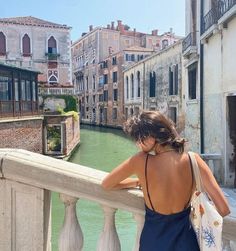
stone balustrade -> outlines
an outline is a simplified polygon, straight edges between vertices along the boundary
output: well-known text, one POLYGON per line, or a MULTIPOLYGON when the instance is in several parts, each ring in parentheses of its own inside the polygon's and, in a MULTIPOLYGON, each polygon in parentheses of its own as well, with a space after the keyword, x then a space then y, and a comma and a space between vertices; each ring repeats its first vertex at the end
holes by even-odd
MULTIPOLYGON (((133 251, 137 251, 139 246, 139 239, 144 220, 144 209, 143 196, 141 191, 134 189, 108 192, 103 190, 100 184, 106 173, 98 170, 60 160, 23 150, 5 149, 0 149, 0 251, 16 250, 27 251, 51 251, 50 241, 51 235, 51 190, 60 193, 60 198, 65 207, 65 213, 64 222, 60 232, 59 241, 59 251, 80 251, 83 247, 83 229, 81 229, 76 213, 76 202, 81 198, 87 199, 96 202, 101 205, 104 212, 104 226, 97 244, 97 251, 121 251, 120 241, 116 231, 115 214, 117 209, 127 210, 132 213, 137 224, 136 243, 134 243, 133 251)), ((233 207, 232 214, 224 219, 224 226, 223 233, 225 250, 236 250, 236 212, 236 202, 232 200, 233 207)))

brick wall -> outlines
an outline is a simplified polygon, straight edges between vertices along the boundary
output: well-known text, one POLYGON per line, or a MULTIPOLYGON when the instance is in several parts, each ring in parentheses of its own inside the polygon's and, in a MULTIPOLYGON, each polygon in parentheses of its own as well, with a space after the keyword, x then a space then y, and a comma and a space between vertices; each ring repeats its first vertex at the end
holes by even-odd
POLYGON ((27 118, 27 120, 25 119, 0 120, 0 148, 12 148, 23 149, 39 153, 42 153, 43 148, 42 145, 42 138, 43 140, 42 133, 43 119, 41 118, 35 119, 37 118, 27 118))

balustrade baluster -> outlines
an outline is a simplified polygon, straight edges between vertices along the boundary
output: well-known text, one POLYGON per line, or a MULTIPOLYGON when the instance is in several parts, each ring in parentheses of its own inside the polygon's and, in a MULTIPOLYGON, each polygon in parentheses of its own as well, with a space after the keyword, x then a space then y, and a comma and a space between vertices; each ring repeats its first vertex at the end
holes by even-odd
POLYGON ((133 212, 133 216, 137 224, 137 229, 136 240, 135 245, 133 251, 138 251, 139 249, 139 242, 140 238, 144 223, 144 214, 134 213, 133 212))
POLYGON ((78 199, 67 195, 61 194, 60 193, 60 197, 61 201, 65 204, 65 214, 63 226, 60 233, 59 240, 59 251, 81 251, 83 246, 83 234, 77 218, 76 211, 76 203, 78 199))
POLYGON ((104 211, 104 225, 103 230, 100 236, 97 247, 97 251, 120 251, 121 249, 119 238, 116 230, 115 221, 115 213, 117 209, 111 208, 106 206, 102 206, 104 211))

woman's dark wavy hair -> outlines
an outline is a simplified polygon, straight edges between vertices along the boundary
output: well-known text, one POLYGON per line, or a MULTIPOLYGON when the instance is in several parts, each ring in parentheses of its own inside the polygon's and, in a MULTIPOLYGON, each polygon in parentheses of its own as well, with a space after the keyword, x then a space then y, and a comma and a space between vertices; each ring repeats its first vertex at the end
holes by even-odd
POLYGON ((184 151, 185 139, 181 138, 177 132, 174 123, 168 118, 159 111, 144 111, 140 113, 140 114, 129 119, 124 123, 123 129, 126 134, 130 136, 133 140, 138 141, 144 142, 145 138, 150 137, 150 136, 156 139, 156 142, 164 146, 169 145, 178 152, 183 153, 184 151))

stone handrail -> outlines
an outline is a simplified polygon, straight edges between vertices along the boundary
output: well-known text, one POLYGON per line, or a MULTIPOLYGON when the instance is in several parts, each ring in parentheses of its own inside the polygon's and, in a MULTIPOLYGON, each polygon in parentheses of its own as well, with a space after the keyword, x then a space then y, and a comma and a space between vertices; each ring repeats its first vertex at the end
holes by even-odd
MULTIPOLYGON (((0 149, 0 250, 4 251, 13 250, 16 246, 18 250, 47 251, 51 250, 50 242, 51 234, 50 229, 51 213, 50 191, 54 191, 60 193, 60 199, 65 205, 65 216, 64 223, 61 230, 59 240, 59 251, 78 251, 82 250, 83 244, 83 234, 77 218, 75 209, 76 203, 79 198, 84 198, 98 203, 102 206, 104 213, 104 227, 97 245, 97 251, 120 251, 120 242, 116 231, 115 218, 115 213, 118 208, 132 212, 137 224, 136 242, 133 251, 138 251, 138 243, 144 220, 144 209, 143 196, 141 191, 134 189, 108 192, 103 190, 101 186, 101 181, 106 174, 105 172, 60 160, 23 150, 7 149, 0 149)), ((226 250, 235 250, 236 236, 236 218, 232 216, 224 218, 224 242, 226 250)))

